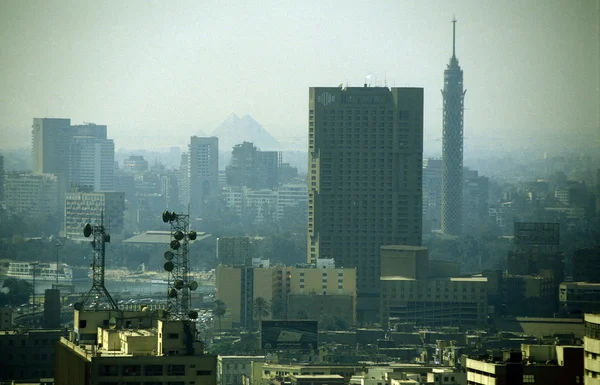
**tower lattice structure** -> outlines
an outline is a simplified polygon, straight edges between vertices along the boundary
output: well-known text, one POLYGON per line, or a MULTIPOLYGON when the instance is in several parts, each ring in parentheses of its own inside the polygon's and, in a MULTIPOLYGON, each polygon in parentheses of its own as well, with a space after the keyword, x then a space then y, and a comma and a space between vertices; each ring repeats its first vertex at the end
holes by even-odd
POLYGON ((109 309, 119 311, 118 306, 108 291, 105 286, 105 261, 106 243, 110 243, 110 235, 104 226, 102 219, 101 224, 97 225, 85 224, 83 231, 85 238, 93 236, 91 244, 93 250, 92 255, 92 286, 83 299, 80 309, 84 309, 91 304, 94 309, 109 309))
POLYGON ((443 137, 442 160, 442 186, 441 227, 443 234, 458 235, 462 234, 463 174, 463 130, 464 108, 464 97, 466 92, 463 88, 463 73, 455 53, 456 20, 453 20, 453 45, 452 56, 444 73, 444 87, 442 91, 443 101, 443 137))
POLYGON ((197 235, 195 231, 189 231, 189 215, 187 214, 165 211, 162 216, 164 222, 170 224, 170 249, 164 253, 165 260, 164 269, 169 273, 167 293, 167 307, 169 310, 169 318, 172 320, 181 320, 196 319, 199 314, 195 311, 191 310, 191 291, 196 290, 198 286, 197 282, 190 280, 189 257, 189 242, 195 240, 197 235))

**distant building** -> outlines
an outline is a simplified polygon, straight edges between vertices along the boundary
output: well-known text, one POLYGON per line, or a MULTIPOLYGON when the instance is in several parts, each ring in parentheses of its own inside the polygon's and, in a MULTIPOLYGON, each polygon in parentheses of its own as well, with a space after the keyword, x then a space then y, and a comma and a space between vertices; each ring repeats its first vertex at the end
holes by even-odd
POLYGON ((442 174, 442 160, 440 159, 428 158, 423 160, 423 227, 424 233, 428 233, 433 230, 439 230, 441 227, 441 202, 442 192, 441 188, 442 174))
POLYGON ((463 210, 462 214, 463 222, 463 229, 465 233, 474 234, 479 232, 482 224, 487 221, 489 208, 489 181, 487 177, 483 176, 479 176, 477 171, 464 168, 463 173, 463 210))
POLYGON ((38 174, 11 172, 6 175, 5 180, 5 190, 6 208, 9 213, 17 214, 26 216, 30 218, 40 218, 47 215, 58 217, 59 201, 59 195, 58 178, 52 174, 38 174))
POLYGON ((423 326, 450 326, 469 327, 484 326, 487 322, 487 278, 482 276, 461 277, 457 263, 429 260, 427 248, 401 245, 387 245, 381 247, 381 322, 388 327, 393 324, 410 323, 423 326))
POLYGON ((97 192, 104 191, 114 191, 115 187, 114 174, 115 169, 114 162, 114 143, 112 139, 100 139, 92 137, 75 136, 72 140, 71 144, 69 166, 71 186, 89 187, 93 191, 97 192))
POLYGON ((308 192, 306 184, 281 184, 278 189, 277 206, 277 219, 282 220, 288 211, 288 210, 299 207, 301 210, 299 219, 302 218, 306 219, 308 204, 308 192))
POLYGON ((190 201, 190 186, 189 163, 189 153, 182 153, 181 158, 180 167, 177 173, 177 177, 179 188, 179 200, 181 204, 187 207, 190 201))
POLYGON ((9 307, 3 307, 5 308, 0 308, 0 330, 8 330, 13 329, 14 325, 13 326, 14 316, 13 309, 9 307))
POLYGON ((380 246, 390 244, 421 245, 422 234, 423 88, 368 87, 311 87, 309 91, 309 145, 307 262, 314 263, 321 258, 333 258, 339 266, 357 268, 358 309, 361 320, 375 322, 379 316, 380 274, 380 246))
POLYGON ((598 385, 600 382, 600 314, 585 314, 585 327, 584 348, 585 352, 584 367, 584 384, 589 385, 598 385))
POLYGON ((265 189, 276 188, 279 182, 279 166, 281 163, 281 153, 274 151, 261 151, 255 147, 253 143, 249 142, 244 142, 233 147, 232 153, 231 162, 226 168, 227 184, 231 186, 243 187, 247 187, 251 189, 265 189))
POLYGON ((326 316, 335 316, 343 320, 348 326, 355 323, 356 269, 338 269, 331 265, 323 267, 312 266, 308 265, 304 267, 267 266, 259 267, 260 260, 255 259, 252 266, 218 266, 216 274, 217 297, 225 302, 230 313, 231 326, 250 326, 255 320, 252 312, 254 300, 260 296, 271 303, 271 314, 268 319, 286 318, 317 319, 326 316), (239 285, 231 284, 239 281, 239 285))
POLYGON ((99 224, 103 221, 105 227, 109 229, 111 233, 115 235, 120 233, 123 229, 124 224, 125 196, 124 192, 70 192, 66 194, 65 209, 65 218, 64 236, 73 239, 84 239, 82 230, 86 223, 99 224))
POLYGON ((559 303, 561 312, 571 314, 600 313, 600 283, 578 282, 562 282, 559 287, 559 303))
POLYGON ((123 171, 128 172, 135 173, 139 173, 144 172, 148 170, 148 162, 143 156, 139 155, 132 155, 124 160, 123 167, 123 171))
POLYGON ((538 274, 533 275, 527 274, 504 274, 502 279, 503 297, 503 306, 502 313, 508 315, 534 317, 551 317, 557 310, 558 296, 557 298, 558 286, 552 274, 549 270, 543 270, 538 274))
MULTIPOLYGON (((193 218, 200 218, 205 215, 206 210, 206 206, 210 200, 215 200, 218 196, 218 156, 219 152, 218 143, 218 138, 214 137, 199 137, 193 136, 190 141, 188 157, 189 167, 188 165, 189 184, 190 190, 189 194, 190 214, 193 218)), ((183 202, 185 206, 188 202, 183 202)))
POLYGON ((59 329, 31 329, 29 330, 12 330, 0 331, 0 363, 0 381, 14 381, 32 383, 39 383, 41 378, 52 378, 55 374, 55 355, 56 346, 61 337, 65 336, 65 330, 59 329))
POLYGON ((251 241, 249 237, 219 237, 217 240, 217 257, 219 264, 225 266, 244 265, 251 262, 254 255, 251 241))
POLYGON ((579 281, 600 283, 600 246, 597 246, 593 248, 578 249, 574 251, 572 262, 572 271, 573 281, 579 281))

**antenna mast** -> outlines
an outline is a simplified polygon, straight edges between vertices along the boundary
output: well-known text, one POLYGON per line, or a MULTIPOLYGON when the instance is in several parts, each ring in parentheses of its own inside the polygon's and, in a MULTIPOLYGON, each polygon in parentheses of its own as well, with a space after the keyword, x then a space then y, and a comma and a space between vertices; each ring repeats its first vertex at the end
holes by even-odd
POLYGON ((101 217, 101 224, 92 226, 89 222, 84 226, 83 233, 86 238, 93 236, 91 244, 93 250, 92 255, 92 286, 84 298, 81 304, 76 304, 76 310, 84 310, 86 305, 93 305, 96 310, 99 308, 119 311, 118 306, 105 287, 105 255, 106 249, 105 244, 110 242, 110 235, 103 225, 103 211, 101 217))

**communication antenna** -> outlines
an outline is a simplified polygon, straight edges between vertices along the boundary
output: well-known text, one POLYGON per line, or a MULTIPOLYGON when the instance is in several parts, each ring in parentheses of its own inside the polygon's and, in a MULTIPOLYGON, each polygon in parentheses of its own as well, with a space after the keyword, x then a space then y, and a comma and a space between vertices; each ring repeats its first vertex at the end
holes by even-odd
POLYGON ((169 320, 194 320, 198 318, 198 312, 191 309, 191 291, 198 289, 198 283, 195 281, 191 281, 189 273, 189 242, 194 241, 197 237, 197 232, 189 230, 189 214, 179 213, 164 211, 162 217, 164 223, 169 223, 171 228, 170 233, 170 249, 164 252, 165 263, 164 268, 169 274, 167 292, 167 306, 169 310, 169 320))
POLYGON ((75 303, 73 307, 77 310, 83 310, 90 305, 95 309, 108 309, 118 311, 118 306, 105 287, 105 255, 106 249, 105 244, 110 242, 110 235, 103 225, 103 211, 101 217, 101 224, 92 226, 90 223, 85 224, 83 230, 83 234, 86 238, 93 237, 91 242, 92 250, 92 286, 80 303, 75 303))

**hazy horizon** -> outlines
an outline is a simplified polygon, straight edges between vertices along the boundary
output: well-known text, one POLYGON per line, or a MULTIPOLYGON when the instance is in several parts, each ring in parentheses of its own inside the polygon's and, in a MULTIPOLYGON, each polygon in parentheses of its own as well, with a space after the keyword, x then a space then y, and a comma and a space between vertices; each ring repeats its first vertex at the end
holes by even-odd
POLYGON ((456 1, 452 3, 422 2, 272 2, 258 7, 239 1, 223 4, 216 2, 107 1, 100 3, 69 1, 40 2, 8 0, 0 3, 0 58, 3 66, 0 77, 0 148, 29 148, 31 124, 34 117, 69 117, 75 125, 84 121, 106 124, 117 148, 153 148, 185 145, 191 136, 212 132, 229 114, 250 115, 277 139, 306 138, 309 86, 362 86, 366 75, 372 74, 371 85, 425 87, 425 138, 430 143, 441 137, 442 75, 452 51, 452 16, 457 15, 457 56, 463 71, 466 91, 465 136, 469 138, 524 136, 551 136, 568 132, 593 135, 600 131, 600 1, 456 1))

